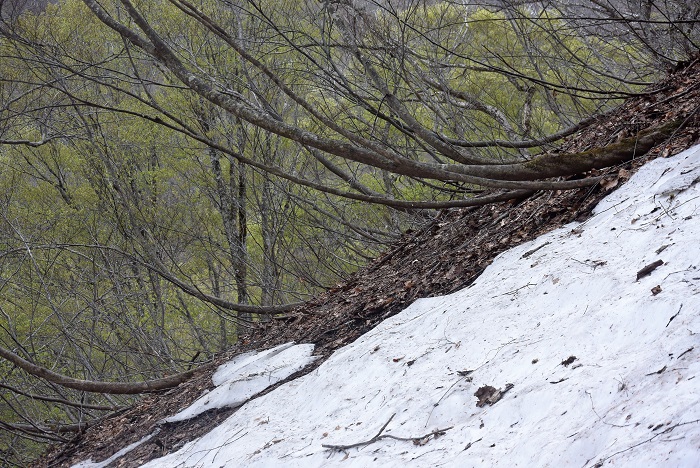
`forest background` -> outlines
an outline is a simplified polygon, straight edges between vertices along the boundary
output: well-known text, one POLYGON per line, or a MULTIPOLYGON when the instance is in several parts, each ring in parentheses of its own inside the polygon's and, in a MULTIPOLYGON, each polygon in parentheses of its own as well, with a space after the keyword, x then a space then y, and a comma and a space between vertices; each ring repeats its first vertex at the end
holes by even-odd
POLYGON ((109 0, 0 1, 0 356, 0 464, 23 467, 49 442, 65 441, 84 427, 133 401, 133 394, 173 385, 193 368, 234 343, 249 330, 342 280, 408 230, 419 228, 443 208, 479 205, 522 197, 537 190, 564 190, 601 182, 572 176, 625 161, 667 136, 679 122, 654 129, 637 128, 632 121, 608 147, 584 153, 558 154, 557 143, 693 57, 700 48, 700 7, 683 0, 600 0, 563 2, 394 0, 388 1, 109 0))

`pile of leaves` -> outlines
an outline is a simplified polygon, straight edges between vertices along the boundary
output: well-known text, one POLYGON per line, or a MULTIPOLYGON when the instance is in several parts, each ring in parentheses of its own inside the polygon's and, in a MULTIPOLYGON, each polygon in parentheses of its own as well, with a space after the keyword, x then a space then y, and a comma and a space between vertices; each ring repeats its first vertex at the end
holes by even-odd
POLYGON ((636 168, 653 158, 674 155, 694 144, 700 136, 700 58, 687 64, 664 80, 599 119, 564 142, 559 151, 563 153, 577 152, 604 146, 668 122, 682 120, 683 124, 669 139, 642 156, 622 166, 589 173, 585 177, 606 175, 601 183, 591 187, 570 191, 536 193, 527 198, 497 205, 443 211, 429 224, 418 232, 408 232, 387 252, 340 284, 289 313, 265 323, 227 352, 202 368, 191 380, 172 390, 147 396, 137 405, 113 415, 79 435, 69 444, 51 448, 35 465, 40 467, 67 466, 87 459, 104 460, 120 449, 145 437, 159 427, 159 433, 125 456, 114 462, 111 466, 135 466, 178 449, 185 443, 209 431, 233 412, 232 408, 213 410, 185 423, 157 424, 163 419, 186 407, 212 386, 211 375, 217 367, 237 354, 254 349, 263 349, 291 341, 315 344, 322 359, 287 379, 292 380, 316 368, 335 350, 353 341, 385 319, 401 311, 418 298, 447 294, 469 286, 499 253, 570 222, 585 220, 600 199, 629 178, 636 168))

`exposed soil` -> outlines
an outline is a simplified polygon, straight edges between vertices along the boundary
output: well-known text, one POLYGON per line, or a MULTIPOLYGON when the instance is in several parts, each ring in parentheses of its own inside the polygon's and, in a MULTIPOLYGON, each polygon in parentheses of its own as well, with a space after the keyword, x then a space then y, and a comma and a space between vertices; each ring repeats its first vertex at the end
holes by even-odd
MULTIPOLYGON (((585 221, 598 201, 628 179, 635 170, 651 158, 670 156, 688 148, 700 138, 700 58, 638 97, 633 98, 567 140, 559 150, 563 152, 574 152, 602 146, 670 121, 684 119, 684 126, 664 143, 652 149, 648 154, 620 167, 591 172, 585 176, 607 175, 603 182, 593 187, 565 192, 539 192, 525 199, 490 206, 442 211, 429 225, 419 231, 406 233, 393 248, 353 275, 348 281, 329 290, 291 312, 270 322, 198 372, 194 378, 172 390, 147 396, 138 404, 119 413, 88 429, 69 444, 53 447, 34 465, 40 467, 68 466, 83 460, 104 460, 117 451, 153 432, 158 422, 192 403, 204 390, 212 387, 211 376, 216 367, 242 351, 266 348, 289 341, 316 343, 316 352, 324 358, 286 380, 294 379, 318 366, 335 350, 353 341, 383 320, 401 311, 418 298, 447 294, 468 286, 501 252, 572 221, 585 221)), ((185 423, 162 424, 157 435, 110 466, 135 466, 178 449, 185 443, 209 431, 236 409, 213 410, 185 423)))

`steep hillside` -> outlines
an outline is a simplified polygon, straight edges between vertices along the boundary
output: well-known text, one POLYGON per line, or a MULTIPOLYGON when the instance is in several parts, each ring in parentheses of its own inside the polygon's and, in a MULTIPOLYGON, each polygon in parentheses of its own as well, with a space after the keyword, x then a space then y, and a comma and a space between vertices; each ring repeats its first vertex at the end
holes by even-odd
MULTIPOLYGON (((585 223, 573 223, 499 255, 471 286, 451 295, 420 300, 335 353, 316 370, 246 404, 215 429, 172 454, 152 461, 146 467, 205 466, 399 466, 504 466, 599 466, 696 467, 700 459, 700 359, 700 145, 671 159, 659 159, 643 167, 623 188, 603 200, 585 223)), ((186 422, 199 406, 215 407, 257 380, 267 382, 283 369, 306 365, 311 349, 304 344, 239 358, 213 376, 217 387, 176 420, 186 422)))
MULTIPOLYGON (((493 272, 495 265, 490 268, 490 280, 481 277, 473 287, 445 301, 460 301, 472 291, 478 290, 487 296, 480 297, 478 306, 474 303, 470 312, 462 311, 440 329, 434 320, 421 321, 417 329, 411 329, 411 338, 395 329, 392 334, 391 324, 407 323, 408 315, 424 313, 422 302, 401 315, 396 315, 418 298, 451 293, 471 284, 491 263, 498 254, 572 221, 585 221, 600 199, 627 180, 635 169, 651 158, 672 155, 688 147, 698 139, 700 124, 698 109, 700 105, 700 64, 696 61, 643 95, 631 100, 609 115, 604 116, 564 144, 563 150, 570 151, 603 146, 619 138, 633 135, 639 131, 671 121, 683 121, 683 126, 670 140, 655 148, 644 158, 610 172, 604 184, 588 189, 562 193, 540 193, 519 202, 474 209, 455 210, 441 213, 431 224, 419 232, 407 233, 398 245, 357 274, 349 281, 316 298, 285 317, 280 317, 248 338, 229 353, 208 366, 195 378, 178 388, 166 393, 149 396, 140 405, 115 415, 80 436, 71 445, 56 448, 39 462, 38 466, 68 466, 79 461, 107 459, 131 444, 141 441, 140 445, 127 453, 112 460, 115 466, 134 466, 180 449, 183 445, 208 432, 237 410, 230 408, 210 409, 196 418, 182 421, 161 422, 166 418, 173 416, 199 398, 203 391, 213 389, 212 376, 217 367, 240 353, 256 349, 265 349, 292 341, 315 344, 315 354, 322 356, 300 370, 289 368, 292 373, 286 380, 296 380, 279 391, 275 391, 285 380, 252 397, 252 401, 244 405, 233 418, 242 417, 266 402, 283 394, 293 396, 292 388, 300 388, 323 371, 324 367, 333 365, 334 360, 349 361, 354 354, 356 359, 380 356, 390 365, 396 360, 392 372, 411 374, 421 369, 419 354, 404 352, 399 343, 392 346, 388 342, 392 340, 408 342, 412 347, 417 336, 445 344, 444 361, 437 361, 443 370, 439 378, 427 371, 419 377, 425 381, 434 378, 438 379, 431 392, 413 400, 420 400, 422 411, 437 402, 444 393, 446 400, 439 401, 441 409, 435 411, 440 418, 434 421, 424 419, 418 427, 401 415, 404 407, 374 408, 375 414, 371 419, 358 419, 351 431, 345 422, 333 425, 329 420, 324 420, 327 427, 319 434, 313 434, 309 440, 313 447, 312 457, 334 456, 339 461, 344 455, 334 455, 321 447, 323 443, 342 445, 369 439, 377 433, 392 411, 398 414, 387 429, 395 429, 398 436, 414 436, 428 434, 433 428, 433 422, 443 422, 455 425, 456 430, 445 431, 445 439, 452 444, 461 444, 460 451, 479 438, 467 440, 466 432, 476 420, 449 419, 444 413, 453 403, 447 406, 442 405, 454 394, 460 395, 455 402, 464 417, 468 419, 475 410, 474 389, 469 386, 487 384, 504 389, 507 382, 516 385, 507 393, 503 402, 497 404, 491 414, 493 425, 502 431, 502 436, 523 442, 539 430, 528 412, 528 424, 516 422, 513 428, 504 427, 506 419, 496 415, 510 411, 522 411, 514 407, 506 407, 505 402, 510 398, 541 398, 546 401, 560 392, 566 378, 581 388, 582 382, 602 377, 586 373, 595 367, 595 359, 610 358, 611 354, 603 355, 592 345, 580 351, 555 348, 551 337, 543 338, 549 347, 528 347, 527 359, 545 361, 548 374, 542 370, 545 366, 529 363, 507 364, 499 360, 494 362, 485 352, 496 350, 506 344, 498 353, 514 353, 519 347, 512 345, 530 334, 531 341, 543 334, 543 330, 572 333, 558 338, 565 345, 588 335, 562 318, 560 323, 551 323, 554 316, 538 319, 536 314, 555 312, 560 306, 552 302, 554 294, 537 289, 522 271, 513 271, 499 275, 493 272), (561 352, 574 354, 584 366, 576 375, 569 375, 570 367, 562 365, 569 356, 561 356, 561 352), (538 291, 539 308, 531 308, 525 313, 525 295, 538 291), (525 368, 532 375, 556 382, 538 386, 526 381, 525 368), (511 304, 521 305, 523 311, 517 319, 512 314, 500 315, 511 304), (466 374, 467 371, 474 371, 483 362, 490 375, 466 374), (492 296, 498 301, 489 309, 481 305, 492 296), (344 428, 342 437, 330 437, 336 426, 344 428), (477 321, 474 317, 474 309, 486 314, 477 321), (500 373, 521 367, 502 378, 495 378, 500 373), (390 322, 384 322, 379 329, 373 330, 376 325, 395 315, 390 322), (501 324, 500 328, 486 327, 493 322, 501 324), (370 340, 388 343, 370 346, 370 340), (440 331, 444 332, 442 338, 431 335, 440 331), (461 333, 467 333, 475 342, 471 342, 461 333), (458 443, 452 434, 462 434, 458 443), (542 386, 553 390, 542 393, 542 386), (517 338, 511 336, 513 330, 517 330, 517 338), (510 367, 492 367, 497 363, 510 367), (370 330, 371 334, 355 341, 370 330), (514 320, 509 326, 505 317, 514 320), (511 288, 501 292, 500 286, 511 288), (327 360, 330 355, 338 350, 332 359, 327 360), (453 330, 459 334, 455 335, 446 333, 453 330), (526 393, 522 393, 522 388, 530 388, 526 393), (356 348, 342 348, 351 344, 356 348), (541 327, 534 327, 539 320, 541 327), (151 434, 150 440, 142 440, 151 434), (466 385, 468 378, 473 382, 466 385), (561 370, 561 375, 553 375, 561 370)), ((558 233, 548 241, 542 240, 508 253, 514 266, 524 264, 521 259, 527 259, 528 267, 538 258, 545 258, 567 271, 542 273, 537 284, 544 284, 545 275, 553 275, 549 280, 553 289, 564 290, 561 286, 554 288, 556 284, 577 284, 585 279, 598 278, 604 270, 634 278, 637 271, 645 265, 647 255, 652 255, 660 246, 650 240, 646 247, 638 243, 625 242, 626 237, 617 238, 614 251, 598 254, 581 253, 565 265, 554 262, 556 247, 565 241, 566 234, 558 233), (618 251, 623 247, 633 248, 627 260, 618 251), (629 264, 616 270, 623 260, 636 262, 633 267, 629 264), (545 242, 551 242, 540 250, 529 253, 545 242), (554 277, 560 281, 553 284, 554 277)), ((367 395, 371 384, 395 381, 396 393, 408 398, 404 392, 412 389, 411 385, 381 372, 370 376, 359 376, 353 373, 342 374, 342 367, 335 367, 335 386, 360 391, 357 386, 367 395)), ((602 323, 603 318, 615 315, 610 309, 601 307, 601 302, 616 297, 613 290, 603 288, 608 280, 601 276, 604 284, 590 283, 589 289, 609 292, 598 299, 595 307, 589 307, 587 311, 562 308, 572 317, 581 320, 592 320, 591 324, 602 323)), ((611 408, 614 402, 599 395, 597 386, 591 395, 593 406, 602 416, 585 428, 591 434, 598 431, 598 424, 613 426, 627 424, 609 420, 600 410, 601 406, 611 408)), ((659 216, 660 224, 690 216, 686 224, 693 225, 693 214, 667 213, 671 205, 662 204, 652 217, 643 210, 638 213, 644 223, 659 216)), ((246 453, 253 459, 264 452, 279 457, 287 453, 268 449, 273 445, 292 449, 298 446, 275 441, 274 437, 269 440, 272 445, 262 450, 268 441, 260 433, 259 446, 246 453), (261 450, 260 454, 254 454, 254 450, 261 450)), ((662 292, 654 296, 644 282, 645 294, 660 301, 672 298, 674 291, 664 284, 660 284, 662 292)), ((400 450, 411 452, 411 443, 381 441, 396 448, 384 453, 396 457, 400 450)), ((630 374, 627 380, 620 378, 627 388, 634 378, 634 384, 641 382, 640 372, 645 370, 640 367, 630 374)), ((578 233, 570 234, 572 227, 567 227, 568 239, 581 244, 581 236, 593 235, 585 229, 578 233)), ((362 457, 371 455, 378 447, 371 445, 362 451, 355 450, 351 453, 362 457)), ((281 427, 265 423, 264 415, 255 414, 260 425, 282 431, 281 427)), ((659 388, 669 390, 667 379, 670 373, 660 372, 659 379, 663 381, 659 388)), ((365 399, 359 404, 349 406, 350 414, 359 415, 358 411, 365 406, 365 399)), ((637 297, 639 292, 620 289, 618 295, 637 297)), ((586 298, 579 296, 559 299, 564 302, 576 298, 578 305, 585 303, 586 298)), ((577 397, 575 415, 583 415, 581 399, 577 397)), ((665 309, 655 319, 655 323, 669 319, 665 309)), ((312 430, 300 423, 289 427, 296 431, 312 430)), ((636 184, 636 196, 645 197, 643 185, 636 184)), ((674 278, 684 278, 692 285, 698 286, 693 278, 678 274, 674 278)), ((630 334, 623 342, 628 344, 641 338, 630 334)), ((643 203, 654 203, 654 193, 649 192, 643 203)), ((641 224, 631 224, 631 218, 625 221, 634 233, 641 224)), ((297 405, 298 402, 276 400, 278 405, 297 405)), ((424 450, 431 450, 435 443, 430 436, 424 450)), ((640 384, 631 392, 646 392, 646 386, 640 384)), ((684 317, 686 312, 692 318, 689 307, 685 305, 679 318, 684 317)), ((625 321, 621 326, 623 330, 628 330, 634 322, 625 321)), ((643 232, 657 234, 653 223, 643 232)), ((668 428, 683 422, 674 416, 668 428)), ((681 248, 686 240, 675 240, 677 248, 681 248)), ((675 360, 683 350, 673 348, 675 360)), ((691 381, 691 373, 685 373, 683 381, 691 381)), ((690 187, 682 193, 697 191, 697 186, 690 187)), ((498 448, 506 439, 493 440, 498 448)), ((363 361, 361 365, 370 369, 378 369, 363 361)), ((606 335, 599 338, 604 343, 612 338, 606 335)), ((340 415, 332 407, 326 413, 340 415)), ((610 385, 609 374, 605 374, 605 384, 610 385)), ((676 319, 674 324, 692 325, 676 319)), ((621 275, 616 281, 627 286, 621 275)), ((664 276, 676 270, 661 271, 664 276)), ((623 373, 621 368, 612 366, 614 370, 623 373)), ((627 353, 633 361, 637 361, 633 354, 627 353)), ((591 401, 588 401, 586 411, 590 411, 591 401)), ((647 180, 649 187, 657 181, 647 180)), ((645 369, 651 373, 660 370, 658 369, 645 369)), ((595 445, 602 450, 604 442, 595 445)), ((612 216, 610 221, 623 221, 612 216)), ((605 213, 612 215, 616 207, 605 213)), ((684 210, 693 206, 689 201, 684 210)), ((602 245, 595 244, 597 249, 603 249, 602 245)), ((343 422, 350 416, 344 413, 343 422)), ((666 430, 663 425, 656 432, 666 430)), ((387 395, 379 398, 387 401, 387 395)), ((449 308, 457 307, 451 302, 449 308)), ((538 452, 543 447, 534 447, 538 452)), ((603 228, 592 231, 602 232, 603 228)), ((241 447, 232 443, 231 447, 241 447)))

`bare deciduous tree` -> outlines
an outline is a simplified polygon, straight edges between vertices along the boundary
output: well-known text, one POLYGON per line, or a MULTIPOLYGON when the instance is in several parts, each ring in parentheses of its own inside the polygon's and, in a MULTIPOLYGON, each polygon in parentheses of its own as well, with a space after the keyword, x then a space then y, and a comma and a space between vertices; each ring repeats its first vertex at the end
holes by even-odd
POLYGON ((25 2, 0 1, 0 154, 2 194, 0 209, 0 311, 2 315, 0 415, 11 414, 14 422, 0 424, 14 438, 59 440, 128 401, 121 394, 177 386, 202 351, 206 356, 226 346, 237 326, 292 308, 294 303, 354 269, 369 254, 365 249, 391 241, 406 225, 429 218, 433 209, 481 205, 523 196, 536 190, 576 188, 599 182, 597 178, 567 179, 572 175, 621 163, 645 152, 675 131, 682 122, 668 122, 656 128, 632 128, 613 145, 571 155, 554 151, 559 140, 576 133, 625 98, 639 94, 660 75, 698 52, 700 7, 681 0, 605 0, 558 2, 495 0, 489 2, 404 0, 212 0, 192 1, 68 0, 27 10, 25 2))

